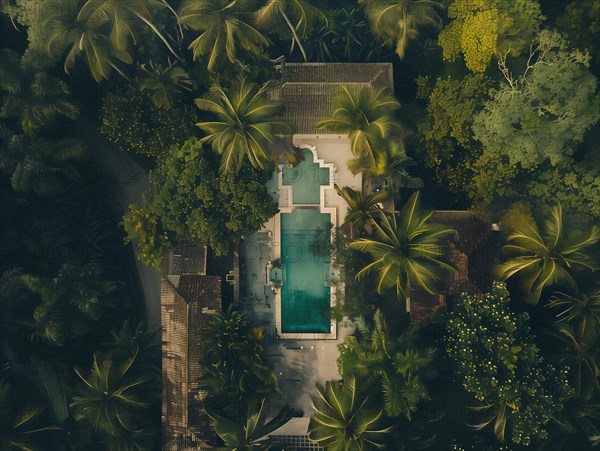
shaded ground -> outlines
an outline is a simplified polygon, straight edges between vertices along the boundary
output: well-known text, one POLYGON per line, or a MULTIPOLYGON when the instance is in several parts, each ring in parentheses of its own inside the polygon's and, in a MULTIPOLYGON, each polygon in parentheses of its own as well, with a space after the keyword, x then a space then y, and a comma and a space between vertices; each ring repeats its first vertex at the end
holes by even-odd
MULTIPOLYGON (((75 125, 74 135, 81 139, 86 145, 90 152, 91 156, 108 179, 120 211, 125 212, 130 204, 141 200, 142 194, 150 188, 147 172, 128 155, 108 140, 98 131, 96 126, 88 120, 81 118, 74 121, 75 125)), ((160 326, 160 275, 157 270, 136 260, 136 265, 139 278, 144 294, 148 327, 160 326)))

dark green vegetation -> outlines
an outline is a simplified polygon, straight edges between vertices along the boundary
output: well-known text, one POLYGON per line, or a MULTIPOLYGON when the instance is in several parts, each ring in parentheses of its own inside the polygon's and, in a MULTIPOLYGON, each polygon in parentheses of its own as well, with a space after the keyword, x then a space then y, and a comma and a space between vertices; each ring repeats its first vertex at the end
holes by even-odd
MULTIPOLYGON (((137 241, 139 259, 155 265, 177 239, 192 240, 224 253, 277 212, 263 185, 278 162, 296 163, 299 155, 288 139, 293 130, 273 117, 282 106, 269 100, 265 87, 276 77, 272 61, 282 56, 292 61, 393 62, 397 99, 384 92, 340 95, 335 114, 321 124, 351 137, 355 156, 348 168, 387 190, 379 195, 337 187, 351 208, 344 227, 335 230, 332 253, 346 287, 344 302, 330 312, 335 318, 350 317, 359 327, 340 347, 339 369, 344 382, 331 381, 314 392, 317 411, 310 421, 311 436, 333 450, 381 445, 389 449, 500 449, 585 450, 600 441, 598 222, 600 218, 599 109, 600 7, 595 0, 363 0, 359 1, 209 0, 3 0, 0 82, 1 292, 0 449, 158 450, 160 392, 157 349, 143 325, 143 301, 131 250, 124 239, 137 241), (448 228, 424 221, 432 216, 418 205, 417 200, 438 209, 470 208, 487 221, 500 223, 504 251, 487 278, 506 281, 480 288, 486 295, 448 298, 450 313, 433 318, 428 325, 411 324, 403 310, 413 297, 443 292, 450 276, 448 228), (116 206, 114 175, 100 168, 77 126, 94 119, 102 133, 151 172, 151 191, 124 215, 116 206)), ((279 389, 263 350, 263 333, 232 310, 215 319, 206 405, 226 448, 247 448, 295 414, 288 405, 272 419, 264 407, 279 389)))
POLYGON ((219 254, 226 254, 237 239, 252 233, 277 212, 277 204, 271 200, 264 185, 268 178, 267 173, 253 168, 247 162, 243 164, 237 174, 219 171, 219 158, 203 146, 199 140, 192 138, 181 146, 173 147, 168 155, 162 160, 161 165, 150 173, 151 189, 139 206, 132 206, 123 221, 129 239, 135 240, 139 245, 138 258, 146 263, 158 266, 165 251, 177 240, 192 241, 210 246, 219 254))

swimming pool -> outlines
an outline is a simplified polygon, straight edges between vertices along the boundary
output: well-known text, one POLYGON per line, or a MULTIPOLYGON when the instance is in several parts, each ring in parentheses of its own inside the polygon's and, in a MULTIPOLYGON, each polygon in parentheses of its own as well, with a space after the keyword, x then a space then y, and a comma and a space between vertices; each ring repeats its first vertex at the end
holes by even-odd
POLYGON ((305 159, 296 166, 283 168, 282 181, 283 186, 291 186, 292 190, 293 204, 313 205, 319 205, 321 196, 320 187, 329 185, 330 181, 329 179, 330 175, 329 168, 320 166, 319 164, 314 162, 314 157, 312 152, 304 148, 303 153, 305 159))
POLYGON ((330 319, 325 315, 331 301, 329 281, 330 253, 328 245, 323 247, 323 236, 327 233, 326 243, 329 243, 328 229, 331 219, 329 213, 321 213, 318 208, 294 208, 292 213, 280 213, 281 225, 281 260, 283 271, 283 285, 281 289, 281 333, 330 333, 330 319))

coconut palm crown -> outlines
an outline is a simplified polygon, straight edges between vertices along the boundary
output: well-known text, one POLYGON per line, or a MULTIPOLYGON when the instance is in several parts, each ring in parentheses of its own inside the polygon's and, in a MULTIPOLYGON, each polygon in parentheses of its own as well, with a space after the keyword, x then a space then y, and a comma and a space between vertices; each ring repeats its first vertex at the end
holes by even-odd
POLYGON ((574 231, 570 233, 566 232, 563 223, 563 215, 561 205, 557 204, 552 210, 551 214, 544 223, 543 233, 536 223, 531 223, 513 232, 508 238, 508 244, 502 249, 512 257, 496 268, 501 280, 506 280, 514 276, 518 278, 528 297, 528 302, 538 304, 543 289, 550 286, 561 285, 575 287, 576 283, 572 274, 573 270, 586 269, 595 270, 599 267, 594 263, 590 253, 591 247, 600 240, 600 227, 592 226, 588 232, 574 231))
POLYGON ((309 60, 301 41, 306 37, 308 30, 314 27, 314 22, 318 20, 325 22, 327 21, 326 16, 317 8, 305 0, 267 0, 265 4, 256 12, 254 16, 256 24, 260 29, 267 30, 274 30, 282 33, 290 33, 292 37, 290 55, 297 44, 305 62, 309 60))
POLYGON ((379 204, 389 199, 388 193, 384 191, 370 194, 366 194, 361 191, 356 191, 349 187, 340 188, 336 183, 334 187, 338 195, 342 197, 348 205, 348 209, 343 223, 351 225, 351 233, 354 234, 354 229, 362 230, 366 227, 370 228, 370 222, 373 216, 381 212, 381 207, 379 204))
POLYGON ((440 2, 429 0, 358 0, 365 5, 372 33, 388 46, 393 47, 400 58, 404 58, 409 42, 416 39, 419 35, 419 28, 426 26, 441 30, 442 20, 438 12, 441 8, 440 2))
POLYGON ((400 107, 399 102, 393 97, 386 94, 384 89, 372 93, 370 89, 364 87, 357 93, 351 92, 347 86, 342 85, 340 93, 337 98, 336 107, 331 118, 318 121, 317 126, 326 128, 334 132, 348 134, 351 144, 351 150, 357 158, 363 157, 374 167, 379 156, 385 147, 385 141, 393 135, 403 135, 402 126, 392 117, 394 111, 400 107))
POLYGON ((415 192, 396 215, 380 215, 379 220, 373 222, 374 232, 372 237, 358 239, 350 243, 351 249, 370 254, 374 260, 357 273, 357 280, 376 271, 376 289, 379 294, 392 286, 396 286, 398 297, 408 299, 412 288, 419 287, 431 294, 436 293, 436 287, 445 274, 456 270, 444 259, 446 239, 453 230, 445 226, 427 222, 434 212, 421 210, 419 204, 419 192, 415 192))
POLYGON ((179 13, 179 21, 184 27, 202 32, 188 47, 193 53, 194 60, 198 60, 203 56, 208 55, 208 70, 215 71, 225 61, 246 68, 238 56, 238 51, 242 49, 256 55, 261 55, 263 47, 269 46, 270 41, 261 33, 251 25, 248 12, 252 11, 255 3, 251 0, 188 0, 183 3, 179 13))
POLYGON ((318 388, 317 396, 313 398, 314 413, 311 417, 309 425, 309 437, 328 450, 342 450, 347 451, 354 450, 385 449, 385 442, 393 428, 383 426, 383 411, 369 405, 370 398, 361 391, 354 376, 350 376, 342 381, 327 381, 325 388, 318 388))
POLYGON ((197 123, 199 127, 206 132, 206 136, 200 141, 210 144, 215 152, 221 155, 221 169, 228 172, 237 172, 241 167, 243 161, 246 157, 254 167, 265 169, 273 165, 273 159, 269 148, 277 134, 290 134, 292 129, 285 123, 274 119, 283 106, 270 100, 267 93, 268 85, 259 86, 254 83, 247 81, 246 77, 239 77, 230 89, 226 89, 217 83, 211 87, 208 94, 196 100, 196 104, 200 109, 214 113, 217 117, 216 121, 197 123))

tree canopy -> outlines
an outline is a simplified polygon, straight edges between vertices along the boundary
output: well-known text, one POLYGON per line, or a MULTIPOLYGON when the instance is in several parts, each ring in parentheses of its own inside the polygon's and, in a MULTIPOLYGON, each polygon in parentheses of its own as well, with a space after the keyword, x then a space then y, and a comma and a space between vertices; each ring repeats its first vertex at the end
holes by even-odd
POLYGON ((132 205, 130 211, 125 215, 124 224, 129 239, 137 241, 141 251, 140 258, 149 264, 158 265, 165 250, 176 240, 185 240, 211 246, 218 254, 226 254, 235 241, 256 231, 277 212, 277 204, 272 201, 264 185, 270 175, 253 168, 246 162, 237 174, 220 173, 218 156, 203 147, 199 140, 192 138, 179 147, 174 147, 159 167, 150 174, 151 189, 146 199, 139 205, 132 205))
POLYGON ((443 56, 445 60, 453 61, 462 54, 467 67, 474 72, 485 72, 492 58, 509 52, 513 55, 517 55, 526 48, 539 29, 544 18, 537 0, 453 0, 448 7, 448 15, 451 21, 441 32, 439 36, 439 43, 443 50, 443 56))
POLYGON ((505 81, 485 105, 483 110, 473 119, 474 138, 481 142, 485 151, 507 156, 511 165, 529 169, 534 168, 548 158, 553 166, 573 157, 574 145, 583 141, 584 133, 600 119, 600 95, 597 91, 597 80, 589 71, 589 55, 578 50, 570 50, 565 36, 545 29, 534 41, 527 65, 518 77, 513 75, 502 57, 500 63, 500 68, 505 77, 505 81))
POLYGON ((572 391, 567 382, 567 369, 558 370, 543 360, 527 323, 530 317, 525 313, 515 314, 509 308, 509 294, 504 284, 494 283, 492 290, 481 299, 464 294, 451 312, 447 327, 446 346, 449 357, 456 362, 458 374, 466 390, 474 395, 484 420, 475 427, 482 428, 494 421, 494 432, 500 440, 504 440, 508 424, 512 442, 528 446, 534 438, 544 438, 548 436, 547 425, 555 413, 562 409, 562 404, 572 391))

